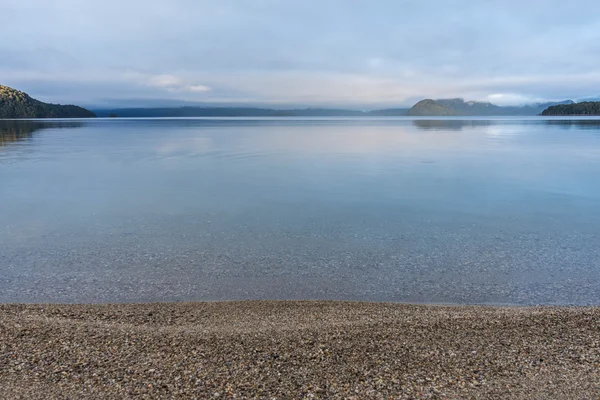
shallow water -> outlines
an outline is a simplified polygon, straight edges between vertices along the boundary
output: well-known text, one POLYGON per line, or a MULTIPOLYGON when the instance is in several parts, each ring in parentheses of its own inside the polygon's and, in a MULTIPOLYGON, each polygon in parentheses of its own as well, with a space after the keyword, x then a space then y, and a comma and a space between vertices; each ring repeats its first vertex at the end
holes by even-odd
POLYGON ((543 119, 539 117, 526 119, 182 119, 58 121, 0 121, 0 302, 99 302, 242 299, 336 299, 446 303, 541 304, 600 304, 600 119, 543 119))

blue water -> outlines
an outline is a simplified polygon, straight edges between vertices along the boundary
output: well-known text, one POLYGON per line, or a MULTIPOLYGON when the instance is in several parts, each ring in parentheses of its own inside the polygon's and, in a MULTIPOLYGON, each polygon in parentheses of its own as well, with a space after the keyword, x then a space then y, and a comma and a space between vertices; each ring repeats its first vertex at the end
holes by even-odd
POLYGON ((0 302, 97 302, 248 299, 335 299, 440 303, 529 304, 600 304, 600 119, 545 119, 537 117, 522 119, 176 119, 60 121, 0 121, 0 302))

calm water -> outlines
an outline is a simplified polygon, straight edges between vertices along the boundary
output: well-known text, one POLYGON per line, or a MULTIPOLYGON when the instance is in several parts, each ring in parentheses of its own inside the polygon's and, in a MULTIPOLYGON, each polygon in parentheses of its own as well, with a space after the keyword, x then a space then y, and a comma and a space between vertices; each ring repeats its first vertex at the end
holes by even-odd
POLYGON ((95 302, 280 298, 291 299, 306 298, 458 303, 544 304, 600 304, 600 120, 552 120, 530 119, 462 120, 358 119, 340 120, 247 120, 241 119, 45 121, 0 121, 0 302, 95 302))

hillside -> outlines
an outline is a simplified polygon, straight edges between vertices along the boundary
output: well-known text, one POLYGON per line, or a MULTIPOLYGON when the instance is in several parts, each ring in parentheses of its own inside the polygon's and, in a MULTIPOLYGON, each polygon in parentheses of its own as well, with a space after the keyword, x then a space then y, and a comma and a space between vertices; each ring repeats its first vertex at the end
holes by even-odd
POLYGON ((470 101, 465 101, 460 98, 455 98, 453 99, 440 99, 436 100, 437 103, 445 107, 454 111, 458 115, 503 115, 507 113, 507 110, 504 110, 504 107, 498 106, 488 102, 470 101))
POLYGON ((61 105, 45 103, 32 98, 25 93, 0 84, 0 118, 86 118, 95 117, 96 115, 90 111, 74 105, 61 105))
POLYGON ((558 104, 573 104, 571 100, 561 101, 563 102, 541 103, 519 106, 499 106, 488 102, 466 101, 460 98, 452 99, 440 99, 434 100, 428 99, 420 101, 408 111, 408 115, 415 116, 512 116, 516 116, 537 115, 550 106, 558 104))
POLYGON ((600 116, 600 101, 587 101, 584 102, 569 104, 554 105, 549 107, 542 112, 541 115, 546 116, 574 115, 581 115, 600 116))
POLYGON ((434 100, 430 99, 426 99, 418 102, 413 107, 408 110, 407 115, 412 116, 451 116, 460 115, 457 111, 447 107, 441 104, 434 100))

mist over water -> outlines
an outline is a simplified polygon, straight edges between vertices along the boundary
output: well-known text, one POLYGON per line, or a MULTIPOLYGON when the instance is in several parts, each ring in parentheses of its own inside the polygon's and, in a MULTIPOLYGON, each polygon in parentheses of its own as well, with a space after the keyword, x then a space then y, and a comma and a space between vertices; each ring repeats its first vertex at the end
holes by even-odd
POLYGON ((0 302, 97 302, 249 299, 331 299, 452 303, 532 304, 600 304, 600 119, 380 119, 179 119, 56 121, 0 121, 0 302))

